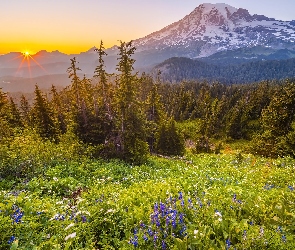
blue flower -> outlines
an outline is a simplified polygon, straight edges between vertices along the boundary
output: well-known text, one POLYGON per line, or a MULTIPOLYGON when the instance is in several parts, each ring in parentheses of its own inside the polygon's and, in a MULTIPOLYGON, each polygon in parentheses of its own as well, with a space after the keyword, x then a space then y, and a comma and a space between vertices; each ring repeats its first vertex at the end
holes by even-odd
POLYGON ((294 187, 293 186, 289 186, 287 187, 291 190, 289 191, 294 191, 294 187))
POLYGON ((282 239, 283 243, 286 243, 287 241, 286 236, 284 235, 282 235, 282 239))
POLYGON ((184 207, 184 200, 181 200, 181 206, 184 207))
POLYGON ((179 216, 179 223, 182 224, 184 223, 184 217, 182 213, 180 213, 179 216))
POLYGON ((229 249, 231 245, 231 243, 230 239, 227 239, 226 242, 226 249, 229 249))
POLYGON ((148 241, 148 238, 146 234, 144 234, 143 237, 144 241, 148 241))
POLYGON ((183 198, 182 192, 179 192, 179 198, 177 199, 182 200, 183 198))
POLYGON ((277 232, 283 233, 282 227, 280 226, 279 225, 276 231, 277 232))
POLYGON ((165 250, 166 248, 166 244, 164 240, 162 242, 162 249, 165 250))
POLYGON ((13 241, 14 243, 15 237, 16 236, 11 236, 9 240, 8 239, 8 244, 11 244, 13 241))
POLYGON ((86 216, 82 215, 81 218, 82 218, 82 222, 85 223, 87 220, 86 216))
POLYGON ((148 232, 149 236, 153 236, 153 232, 150 227, 149 229, 148 227, 148 232))
POLYGON ((153 240, 155 244, 158 238, 157 234, 154 234, 153 240))

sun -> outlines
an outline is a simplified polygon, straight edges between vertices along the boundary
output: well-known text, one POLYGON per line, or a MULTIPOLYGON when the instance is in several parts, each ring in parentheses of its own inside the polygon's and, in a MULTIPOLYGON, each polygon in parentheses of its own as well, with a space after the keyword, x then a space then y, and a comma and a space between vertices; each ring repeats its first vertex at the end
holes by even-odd
POLYGON ((24 51, 23 54, 24 57, 28 57, 32 54, 28 51, 24 51))

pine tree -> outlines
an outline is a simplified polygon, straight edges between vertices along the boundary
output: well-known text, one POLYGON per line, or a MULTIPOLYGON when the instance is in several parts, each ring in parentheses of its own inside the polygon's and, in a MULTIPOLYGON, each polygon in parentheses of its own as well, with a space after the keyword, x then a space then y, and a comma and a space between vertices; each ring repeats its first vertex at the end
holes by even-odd
POLYGON ((12 97, 9 98, 8 109, 8 121, 10 125, 10 126, 15 127, 22 127, 23 125, 21 119, 20 111, 19 110, 12 97))
POLYGON ((29 125, 30 127, 31 123, 31 119, 30 112, 31 108, 28 101, 24 95, 22 93, 20 101, 20 113, 22 121, 24 125, 29 125))
POLYGON ((295 146, 295 138, 294 134, 295 124, 295 83, 288 81, 280 87, 273 95, 269 105, 262 111, 262 115, 261 120, 262 124, 263 132, 254 137, 252 141, 251 150, 256 153, 267 156, 274 157, 286 155, 292 155, 294 158, 295 146))
POLYGON ((183 155, 185 150, 184 141, 184 140, 180 132, 177 130, 175 122, 173 118, 171 118, 167 121, 163 121, 160 125, 158 132, 156 136, 156 147, 157 153, 164 155, 183 155))
POLYGON ((33 104, 32 112, 33 122, 36 129, 40 136, 45 139, 49 139, 57 141, 59 132, 56 126, 56 123, 54 118, 54 114, 51 108, 47 99, 43 94, 37 85, 36 84, 34 94, 35 92, 34 106, 33 104))
POLYGON ((156 82, 151 79, 151 88, 148 94, 146 102, 147 109, 146 114, 147 112, 148 128, 148 142, 150 149, 151 152, 155 152, 155 145, 156 135, 160 127, 160 125, 163 121, 167 119, 167 117, 164 111, 164 108, 158 91, 159 85, 159 80, 158 78, 156 82))
POLYGON ((51 97, 52 98, 50 104, 55 116, 58 123, 58 127, 59 131, 63 134, 66 133, 67 129, 66 119, 63 110, 61 102, 60 97, 55 86, 53 84, 50 91, 51 97))
POLYGON ((2 91, 1 87, 0 89, 0 140, 4 138, 5 137, 9 137, 12 133, 12 131, 10 125, 8 121, 8 100, 7 95, 3 92, 2 91))
POLYGON ((138 99, 137 91, 138 89, 138 79, 137 74, 133 74, 133 65, 135 61, 132 57, 135 51, 135 47, 132 46, 132 42, 125 43, 121 41, 121 45, 118 47, 119 51, 119 55, 117 69, 120 73, 117 78, 117 86, 115 96, 115 100, 117 116, 117 135, 119 147, 118 149, 120 153, 125 160, 137 163, 145 161, 148 153, 148 146, 146 142, 145 120, 141 104, 138 99))

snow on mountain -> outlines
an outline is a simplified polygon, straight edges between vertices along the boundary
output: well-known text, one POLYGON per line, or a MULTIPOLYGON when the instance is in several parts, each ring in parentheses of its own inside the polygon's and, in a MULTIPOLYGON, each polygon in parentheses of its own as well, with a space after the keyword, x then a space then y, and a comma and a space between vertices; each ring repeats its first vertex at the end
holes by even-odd
POLYGON ((194 57, 205 57, 222 50, 228 50, 246 47, 250 47, 262 45, 280 49, 285 48, 295 49, 295 21, 281 21, 261 15, 253 15, 249 14, 248 10, 235 8, 229 5, 221 3, 215 4, 206 3, 200 5, 192 12, 181 20, 166 27, 143 38, 134 41, 134 45, 138 48, 138 52, 149 50, 165 50, 168 48, 180 49, 183 56, 194 57))
MULTIPOLYGON (((222 3, 215 4, 205 3, 200 5, 189 14, 179 21, 172 24, 158 31, 139 39, 135 40, 133 44, 137 49, 134 56, 136 70, 146 71, 152 68, 156 65, 171 57, 185 57, 194 58, 207 57, 214 54, 244 48, 270 48, 273 54, 272 58, 275 59, 275 52, 286 49, 286 51, 295 51, 295 21, 282 21, 256 14, 252 15, 246 9, 238 8, 222 3)), ((79 54, 66 55, 58 51, 48 52, 43 50, 32 56, 35 59, 30 61, 30 65, 23 61, 23 57, 21 53, 10 53, 0 56, 0 76, 8 76, 34 77, 46 74, 60 73, 65 73, 70 64, 70 59, 76 57, 79 66, 85 74, 91 76, 97 64, 98 55, 95 46, 86 51, 79 54), (35 66, 34 70, 30 71, 29 68, 35 66), (54 64, 58 65, 58 69, 54 68, 54 64)), ((117 46, 113 46, 105 51, 109 55, 105 58, 106 70, 111 73, 116 71, 117 58, 118 54, 117 46)), ((253 52, 245 56, 248 58, 253 57, 262 58, 253 52)), ((282 52, 277 54, 281 56, 282 52)))

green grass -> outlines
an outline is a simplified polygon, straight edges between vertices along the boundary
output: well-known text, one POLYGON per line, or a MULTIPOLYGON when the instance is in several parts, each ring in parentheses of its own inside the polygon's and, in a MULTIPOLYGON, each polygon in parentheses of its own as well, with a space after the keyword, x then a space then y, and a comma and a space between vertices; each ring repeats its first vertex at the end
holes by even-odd
POLYGON ((132 166, 119 161, 86 160, 69 160, 46 168, 43 174, 26 181, 2 184, 0 194, 0 244, 2 249, 134 249, 136 244, 138 249, 227 249, 226 240, 231 241, 229 249, 295 249, 295 202, 294 180, 295 160, 288 158, 268 159, 246 155, 227 154, 217 155, 202 154, 198 155, 187 154, 184 158, 169 158, 151 157, 146 165, 132 166))

